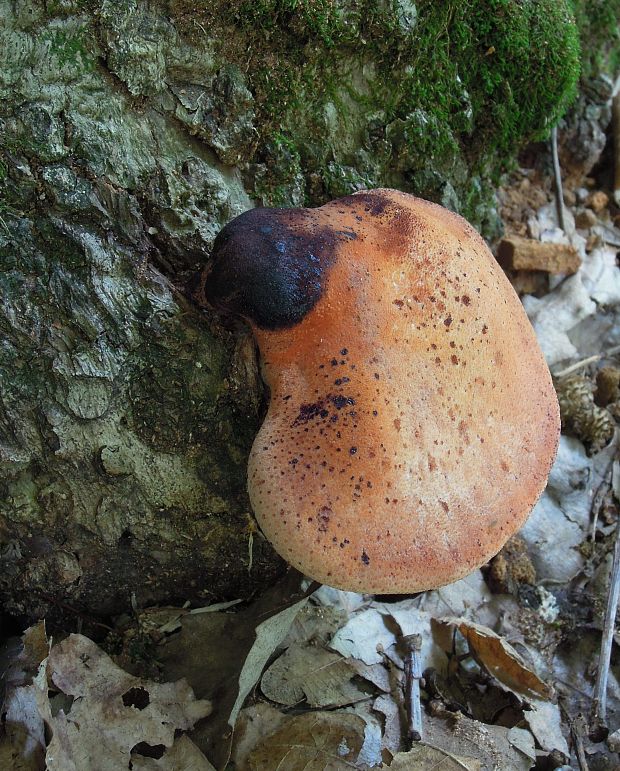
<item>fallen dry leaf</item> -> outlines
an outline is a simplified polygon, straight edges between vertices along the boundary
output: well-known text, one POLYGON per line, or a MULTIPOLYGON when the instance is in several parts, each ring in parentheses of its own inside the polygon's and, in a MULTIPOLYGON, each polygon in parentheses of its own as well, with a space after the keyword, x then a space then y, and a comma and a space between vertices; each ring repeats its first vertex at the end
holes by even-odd
POLYGON ((467 642, 470 652, 477 662, 506 687, 520 694, 545 698, 550 698, 553 694, 552 688, 539 678, 525 663, 519 654, 502 638, 490 629, 461 618, 432 619, 433 635, 437 643, 447 652, 451 652, 453 630, 457 628, 467 642))
POLYGON ((48 745, 46 759, 48 771, 116 771, 130 767, 132 749, 141 743, 156 746, 172 747, 176 730, 189 730, 199 720, 211 712, 209 701, 195 699, 193 692, 184 680, 161 684, 132 676, 121 669, 92 641, 80 635, 71 635, 51 650, 47 662, 47 670, 54 684, 64 693, 73 697, 72 705, 67 714, 62 709, 53 717, 47 696, 47 680, 43 666, 35 681, 38 687, 39 708, 54 735, 48 745))
POLYGON ((34 677, 42 660, 47 657, 49 650, 49 643, 46 632, 44 620, 25 630, 21 639, 14 638, 9 650, 3 649, 3 667, 0 675, 6 696, 14 687, 31 684, 34 677))
POLYGON ((493 597, 480 570, 477 570, 464 578, 454 583, 424 593, 419 599, 419 609, 428 613, 435 617, 445 615, 470 617, 479 619, 484 615, 488 615, 487 606, 492 603, 493 597))
POLYGON ((45 768, 45 751, 44 722, 38 710, 35 685, 26 685, 17 687, 8 694, 2 712, 4 724, 4 734, 0 743, 0 752, 1 768, 38 771, 45 768))
POLYGON ((41 621, 25 630, 23 637, 23 649, 16 660, 23 671, 28 672, 35 675, 41 662, 48 654, 50 644, 47 635, 44 621, 41 621))
POLYGON ((545 701, 531 699, 529 703, 531 709, 523 712, 524 719, 541 748, 545 751, 550 752, 554 750, 558 750, 569 757, 569 748, 561 729, 561 715, 558 705, 545 701))
POLYGON ((301 587, 303 576, 291 569, 280 582, 265 592, 253 604, 233 612, 212 612, 190 613, 181 618, 182 630, 164 640, 158 651, 158 659, 162 663, 164 676, 168 679, 186 678, 199 698, 210 698, 214 708, 211 717, 193 731, 192 738, 213 764, 220 768, 227 764, 233 735, 229 721, 233 722, 247 695, 260 679, 264 666, 287 634, 293 619, 306 601, 298 602, 306 593, 301 587))
POLYGON ((287 716, 267 703, 260 702, 241 710, 235 727, 234 740, 231 757, 235 769, 248 769, 247 757, 266 737, 274 733, 287 716))
POLYGON ((369 665, 383 662, 383 651, 396 644, 396 635, 386 624, 385 616, 374 607, 370 607, 355 614, 336 632, 329 646, 344 656, 358 659, 369 665))
POLYGON ((317 647, 295 644, 288 648, 265 672, 261 681, 261 689, 264 695, 273 702, 292 706, 305 701, 312 707, 337 707, 349 705, 367 696, 350 682, 356 673, 340 655, 317 647))
POLYGON ((183 735, 174 742, 172 747, 167 749, 161 758, 155 758, 132 755, 132 771, 216 771, 215 768, 193 742, 187 736, 183 735))
POLYGON ((420 742, 414 745, 410 751, 396 754, 389 766, 384 764, 381 768, 389 768, 395 771, 426 771, 430 769, 434 771, 480 771, 482 765, 479 760, 451 754, 443 749, 420 742))
POLYGON ((487 725, 458 713, 449 719, 433 718, 424 721, 424 741, 429 744, 454 756, 470 758, 480 761, 483 771, 529 771, 536 761, 534 739, 528 731, 518 728, 511 728, 495 725, 487 725))
POLYGON ((307 597, 259 624, 256 628, 256 639, 246 658, 239 677, 239 691, 227 723, 233 728, 243 703, 254 686, 258 681, 268 660, 285 638, 297 614, 307 604, 307 597))
POLYGON ((420 653, 423 669, 430 667, 440 668, 444 661, 443 656, 433 643, 430 624, 431 618, 430 614, 417 608, 417 600, 409 599, 394 603, 374 603, 369 607, 354 614, 341 629, 336 632, 329 646, 347 658, 357 659, 368 665, 384 663, 386 656, 401 667, 403 663, 399 650, 399 642, 402 636, 417 633, 422 635, 422 649, 420 653))
POLYGON ((4 728, 3 734, 0 740, 0 767, 17 771, 39 771, 45 768, 45 752, 44 721, 38 710, 36 687, 32 681, 42 660, 47 656, 49 647, 44 622, 40 622, 25 631, 22 637, 20 649, 9 663, 2 679, 6 690, 4 696, 0 718, 4 728))
MULTIPOLYGON (((337 630, 350 615, 340 607, 322 605, 317 598, 317 591, 309 599, 308 603, 298 614, 284 643, 287 647, 295 642, 309 643, 326 647, 337 630)), ((335 599, 339 599, 338 595, 335 599)))
POLYGON ((365 724, 364 742, 357 761, 359 767, 365 769, 368 767, 373 768, 380 765, 383 759, 382 754, 382 745, 383 719, 373 708, 373 701, 366 699, 343 709, 342 713, 361 717, 365 724))
POLYGON ((364 742, 365 726, 364 720, 356 715, 334 712, 316 712, 293 717, 283 721, 278 729, 259 744, 248 756, 248 768, 252 771, 273 771, 277 769, 289 771, 347 771, 355 766, 364 742))
POLYGON ((383 694, 373 701, 373 710, 383 716, 382 748, 386 749, 395 754, 402 747, 403 733, 405 726, 405 721, 404 710, 400 709, 398 704, 392 696, 383 694))
POLYGON ((357 659, 347 659, 349 665, 355 672, 359 676, 373 684, 378 689, 387 693, 391 691, 392 687, 390 680, 390 673, 387 667, 382 664, 378 664, 368 665, 357 659))

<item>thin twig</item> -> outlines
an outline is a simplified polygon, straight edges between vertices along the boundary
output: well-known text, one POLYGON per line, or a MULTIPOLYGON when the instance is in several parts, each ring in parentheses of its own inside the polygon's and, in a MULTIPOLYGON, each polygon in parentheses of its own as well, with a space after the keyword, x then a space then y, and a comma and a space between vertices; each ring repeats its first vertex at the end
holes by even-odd
POLYGON ((556 205, 559 227, 566 232, 563 195, 561 173, 558 153, 557 140, 557 126, 553 126, 551 133, 551 147, 553 164, 554 182, 556 201, 556 205))
MULTIPOLYGON (((591 694, 587 693, 585 690, 581 689, 567 681, 554 675, 553 680, 554 684, 560 684, 570 689, 576 693, 580 694, 584 700, 591 700, 591 694)), ((568 712, 566 712, 565 716, 568 721, 569 719, 568 712)))
POLYGON ((616 345, 608 349, 607 351, 599 353, 578 361, 563 370, 553 373, 553 377, 558 378, 564 377, 578 370, 602 359, 610 357, 620 352, 620 345, 616 345))
POLYGON ((600 511, 609 488, 609 482, 605 478, 598 487, 594 496, 591 509, 592 513, 592 522, 590 536, 590 541, 594 544, 596 538, 599 514, 600 511))
MULTIPOLYGON (((599 660, 592 710, 592 721, 598 725, 605 725, 606 717, 606 696, 611 654, 618 601, 620 597, 620 520, 616 525, 613 557, 608 596, 599 660)), ((612 489, 616 500, 620 502, 620 463, 616 460, 613 465, 612 474, 612 489)))
POLYGON ((420 654, 422 643, 422 637, 419 633, 403 637, 406 648, 405 669, 405 691, 408 720, 408 736, 410 744, 421 741, 423 732, 420 693, 420 681, 422 677, 422 668, 420 654))
POLYGON ((571 722, 570 726, 571 734, 580 771, 589 771, 589 768, 586 757, 582 738, 584 730, 584 722, 582 717, 578 715, 578 718, 571 722))
POLYGON ((612 439, 605 451, 610 453, 610 457, 605 466, 600 476, 600 482, 593 492, 591 512, 592 512, 592 522, 590 536, 590 540, 593 544, 596 539, 596 534, 599 516, 605 497, 611 486, 612 472, 614 460, 617 451, 618 431, 615 431, 612 439))

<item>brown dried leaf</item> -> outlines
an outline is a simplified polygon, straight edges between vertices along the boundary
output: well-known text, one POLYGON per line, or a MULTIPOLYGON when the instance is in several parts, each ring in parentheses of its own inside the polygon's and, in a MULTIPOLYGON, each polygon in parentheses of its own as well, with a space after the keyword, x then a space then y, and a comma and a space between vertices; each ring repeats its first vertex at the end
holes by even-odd
POLYGON ((523 729, 484 724, 458 713, 450 719, 432 718, 424 721, 424 741, 434 747, 459 758, 473 758, 481 763, 483 769, 501 769, 501 771, 527 771, 535 765, 536 757, 534 740, 531 734, 523 729))
POLYGON ((307 602, 307 597, 265 620, 256 627, 256 639, 247 656, 239 675, 239 691, 228 721, 229 725, 233 728, 243 703, 254 686, 258 681, 262 672, 270 657, 282 642, 286 636, 298 612, 307 602))
POLYGON ((158 660, 162 663, 165 679, 186 678, 199 698, 207 698, 213 701, 213 714, 193 731, 192 738, 214 765, 224 767, 228 761, 232 737, 231 727, 243 702, 259 680, 264 667, 289 630, 291 622, 303 605, 297 602, 307 593, 301 587, 303 576, 290 568, 285 577, 249 606, 234 613, 220 612, 188 613, 181 619, 182 628, 180 632, 169 637, 158 651, 158 660), (295 610, 288 610, 294 605, 299 605, 295 610))
POLYGON ((162 757, 158 759, 132 755, 132 771, 216 771, 215 768, 193 742, 185 734, 176 740, 171 748, 167 749, 162 757))
POLYGON ((354 768, 364 742, 365 724, 363 719, 355 715, 335 712, 315 712, 294 717, 284 721, 276 731, 262 741, 248 757, 248 768, 252 771, 271 771, 278 769, 289 771, 343 771, 354 768))
POLYGON ((89 639, 80 635, 72 635, 52 649, 48 658, 48 669, 53 681, 64 693, 75 698, 68 714, 61 710, 55 717, 51 715, 45 682, 39 681, 40 708, 53 733, 46 757, 48 771, 67 771, 90 768, 100 771, 118 771, 129 766, 132 748, 139 743, 169 747, 173 746, 175 729, 187 730, 212 710, 209 702, 196 700, 191 689, 184 680, 161 684, 132 676, 121 669, 89 639))
POLYGON ((526 664, 514 648, 501 637, 490 629, 462 618, 448 618, 432 620, 433 635, 437 643, 448 653, 451 649, 452 630, 456 627, 467 641, 470 652, 477 662, 506 687, 520 694, 548 699, 554 694, 552 688, 538 677, 526 664))
POLYGON ((266 737, 274 733, 287 716, 282 713, 267 703, 260 702, 241 710, 235 727, 234 740, 231 756, 234 767, 238 769, 248 769, 247 757, 266 737))
POLYGON ((4 668, 1 674, 3 683, 9 693, 12 687, 31 684, 33 676, 35 675, 42 660, 47 657, 49 649, 49 643, 46 633, 44 620, 27 629, 23 634, 20 641, 16 639, 16 644, 12 645, 10 651, 4 650, 4 668))
POLYGON ((49 641, 46 632, 45 622, 41 621, 26 630, 23 635, 23 650, 18 659, 24 671, 30 672, 34 674, 43 660, 48 655, 49 647, 49 641))
POLYGON ((21 650, 10 660, 3 678, 6 689, 1 711, 1 718, 4 725, 4 735, 0 743, 0 768, 14 769, 16 771, 38 771, 45 768, 45 753, 44 722, 37 705, 37 688, 32 683, 34 674, 42 661, 47 655, 49 645, 43 621, 25 631, 22 637, 21 650))
POLYGON ((366 696, 350 682, 355 673, 346 660, 338 654, 317 647, 294 644, 285 651, 268 669, 264 674, 261 681, 261 688, 265 696, 272 701, 290 706, 297 704, 305 700, 311 707, 339 707, 354 703, 366 696))
POLYGON ((426 771, 431 768, 435 771, 479 771, 482 767, 480 760, 454 755, 438 747, 431 746, 422 742, 414 745, 409 752, 397 753, 388 767, 385 765, 381 768, 389 768, 395 771, 426 771))

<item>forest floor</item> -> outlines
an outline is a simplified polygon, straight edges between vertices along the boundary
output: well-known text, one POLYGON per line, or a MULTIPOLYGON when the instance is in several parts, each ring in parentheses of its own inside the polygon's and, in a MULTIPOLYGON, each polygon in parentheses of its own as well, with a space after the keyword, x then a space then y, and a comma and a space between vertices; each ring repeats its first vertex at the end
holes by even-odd
POLYGON ((305 584, 294 571, 253 603, 233 602, 200 608, 176 607, 135 608, 133 614, 113 619, 97 643, 73 629, 47 637, 44 620, 4 643, 0 658, 4 696, 0 742, 0 768, 32 770, 206 769, 303 770, 367 768, 420 769, 608 769, 620 769, 620 639, 607 609, 620 491, 615 421, 620 415, 620 363, 613 348, 620 342, 620 214, 601 173, 565 191, 564 229, 559 228, 550 172, 538 162, 516 170, 498 196, 505 233, 503 244, 495 245, 526 308, 553 373, 562 408, 563 436, 548 486, 526 526, 489 565, 452 585, 411 597, 370 597, 305 584), (606 621, 612 648, 604 700, 596 686, 606 621), (415 709, 417 688, 421 693, 421 715, 415 709))

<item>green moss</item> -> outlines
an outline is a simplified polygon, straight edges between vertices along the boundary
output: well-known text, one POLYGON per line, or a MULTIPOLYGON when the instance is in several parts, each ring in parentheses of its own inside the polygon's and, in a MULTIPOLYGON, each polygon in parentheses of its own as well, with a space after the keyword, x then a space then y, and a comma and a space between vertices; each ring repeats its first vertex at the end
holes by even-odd
POLYGON ((55 57, 60 67, 67 65, 79 67, 82 71, 87 72, 93 70, 96 63, 91 52, 87 27, 78 28, 69 32, 62 28, 51 27, 46 30, 45 37, 49 42, 50 54, 55 57))
POLYGON ((301 162, 297 148, 290 138, 280 133, 276 133, 271 140, 267 141, 260 155, 260 163, 255 166, 254 177, 250 182, 256 196, 264 206, 282 207, 300 205, 303 201, 302 187, 303 183, 301 167, 301 162))
POLYGON ((77 13, 93 11, 97 8, 97 0, 46 0, 45 9, 47 16, 51 18, 69 16, 77 13))
POLYGON ((290 169, 300 167, 306 204, 318 204, 340 191, 350 192, 366 184, 389 184, 438 199, 445 198, 448 183, 457 193, 447 197, 467 215, 478 217, 480 189, 473 195, 469 189, 475 176, 496 175, 524 142, 544 135, 574 97, 579 70, 579 42, 570 0, 479 0, 474 3, 395 0, 262 0, 205 5, 183 0, 171 5, 176 22, 187 35, 195 37, 198 26, 209 29, 218 42, 220 57, 247 72, 257 111, 256 127, 261 135, 256 160, 267 159, 268 174, 257 175, 256 197, 275 205, 290 201, 290 169), (468 205, 469 199, 478 201, 472 210, 468 205), (272 152, 277 144, 287 152, 272 152))
POLYGON ((239 9, 235 13, 241 25, 248 29, 257 26, 266 31, 290 27, 294 34, 304 38, 318 40, 329 49, 346 39, 346 23, 336 3, 331 0, 263 0, 259 2, 249 0, 241 3, 239 9))
POLYGON ((426 25, 425 44, 412 64, 418 74, 429 58, 436 74, 430 85, 417 76, 407 97, 408 103, 432 108, 437 121, 448 125, 456 132, 470 157, 487 155, 490 149, 501 155, 508 154, 524 141, 537 136, 554 123, 573 97, 578 74, 578 34, 565 2, 515 2, 511 0, 489 0, 469 6, 460 3, 443 5, 426 0, 420 7, 420 25, 426 25), (464 99, 469 102, 464 112, 471 111, 471 127, 461 126, 464 99))
POLYGON ((599 72, 606 72, 615 76, 620 68, 620 0, 571 0, 583 43, 582 50, 582 70, 583 80, 596 76, 599 72))

